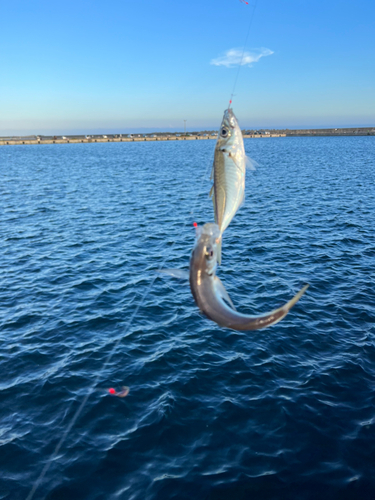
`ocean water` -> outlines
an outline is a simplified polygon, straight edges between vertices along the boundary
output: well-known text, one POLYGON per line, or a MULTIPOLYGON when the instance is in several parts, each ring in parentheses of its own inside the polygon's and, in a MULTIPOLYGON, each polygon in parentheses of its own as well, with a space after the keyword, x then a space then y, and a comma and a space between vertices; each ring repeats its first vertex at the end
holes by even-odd
POLYGON ((0 148, 0 499, 24 499, 37 483, 34 499, 199 499, 215 500, 276 499, 375 499, 375 229, 375 142, 373 137, 341 138, 282 138, 245 141, 246 152, 260 164, 256 171, 247 173, 246 200, 224 235, 222 265, 218 272, 238 310, 254 315, 279 306, 293 296, 304 283, 311 283, 306 294, 282 322, 264 331, 240 333, 221 328, 199 314, 187 284, 164 276, 154 278, 158 266, 186 268, 194 239, 193 220, 202 223, 214 220, 208 193, 214 141, 18 146, 0 148), (130 386, 129 396, 122 399, 108 395, 108 387, 130 386), (97 378, 98 383, 69 431, 69 424, 97 378), (55 458, 50 458, 62 436, 64 441, 55 458), (47 473, 38 481, 44 467, 47 473))

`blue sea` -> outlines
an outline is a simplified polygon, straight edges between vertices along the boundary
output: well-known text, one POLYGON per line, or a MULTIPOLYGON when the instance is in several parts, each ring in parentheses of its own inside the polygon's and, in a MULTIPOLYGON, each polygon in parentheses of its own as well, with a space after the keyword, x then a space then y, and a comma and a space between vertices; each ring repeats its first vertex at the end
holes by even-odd
POLYGON ((375 498, 375 137, 369 137, 245 139, 246 153, 260 164, 254 172, 247 172, 245 201, 224 235, 222 264, 217 271, 238 310, 253 315, 281 306, 307 282, 311 287, 283 321, 266 330, 242 333, 222 328, 200 315, 186 283, 155 273, 160 266, 187 269, 194 238, 193 222, 213 222, 213 206, 208 196, 215 141, 196 141, 17 146, 0 148, 0 499, 26 499, 34 489, 33 499, 148 500, 285 500, 366 500, 375 498), (107 388, 129 386, 131 392, 124 398, 109 395, 107 388))

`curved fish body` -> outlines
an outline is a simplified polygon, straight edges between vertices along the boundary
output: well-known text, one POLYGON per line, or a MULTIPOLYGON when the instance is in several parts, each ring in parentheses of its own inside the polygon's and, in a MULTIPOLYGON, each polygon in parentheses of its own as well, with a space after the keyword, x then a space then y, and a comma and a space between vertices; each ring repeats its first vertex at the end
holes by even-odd
POLYGON ((268 313, 258 316, 251 316, 238 313, 234 307, 220 279, 216 276, 217 254, 218 241, 220 243, 221 232, 217 224, 209 223, 198 229, 196 243, 192 253, 190 261, 189 278, 191 291, 197 305, 203 314, 221 326, 237 330, 258 330, 275 324, 285 317, 290 310, 302 296, 308 287, 308 285, 304 286, 292 299, 283 306, 268 313))
MULTIPOLYGON (((214 209, 215 221, 219 227, 221 234, 225 231, 244 199, 245 185, 246 159, 242 133, 232 109, 225 110, 218 137, 214 155, 214 162, 211 177, 214 183, 210 193, 212 197, 214 209)), ((221 242, 218 247, 218 263, 221 264, 221 242)))

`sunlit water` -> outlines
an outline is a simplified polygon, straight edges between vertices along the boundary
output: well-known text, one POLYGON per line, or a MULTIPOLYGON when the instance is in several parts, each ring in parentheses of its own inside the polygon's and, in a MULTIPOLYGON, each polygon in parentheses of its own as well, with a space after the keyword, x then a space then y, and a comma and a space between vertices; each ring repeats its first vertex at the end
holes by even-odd
POLYGON ((0 499, 26 498, 117 340, 121 340, 97 385, 33 498, 64 499, 231 499, 373 499, 375 488, 375 230, 375 142, 373 137, 352 138, 292 138, 245 140, 246 152, 260 164, 256 171, 247 173, 246 201, 224 235, 222 265, 218 272, 238 310, 254 315, 284 304, 306 281, 312 286, 283 322, 264 331, 240 333, 221 328, 198 314, 187 284, 164 276, 158 278, 129 328, 128 321, 155 276, 154 272, 167 257, 166 267, 186 268, 194 239, 193 220, 202 223, 214 220, 208 192, 214 141, 23 146, 0 148, 0 278, 0 499), (124 400, 108 395, 107 388, 129 386, 130 394, 124 400))

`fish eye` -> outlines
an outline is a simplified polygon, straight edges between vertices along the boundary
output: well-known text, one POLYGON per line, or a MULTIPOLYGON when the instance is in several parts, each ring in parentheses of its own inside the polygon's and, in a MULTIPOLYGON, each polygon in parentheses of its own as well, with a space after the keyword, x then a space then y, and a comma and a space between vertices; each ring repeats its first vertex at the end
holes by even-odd
POLYGON ((210 247, 206 247, 205 254, 207 259, 211 259, 213 257, 214 253, 212 248, 210 247))
POLYGON ((226 137, 228 134, 228 130, 226 128, 222 128, 221 131, 221 135, 222 137, 226 137))

